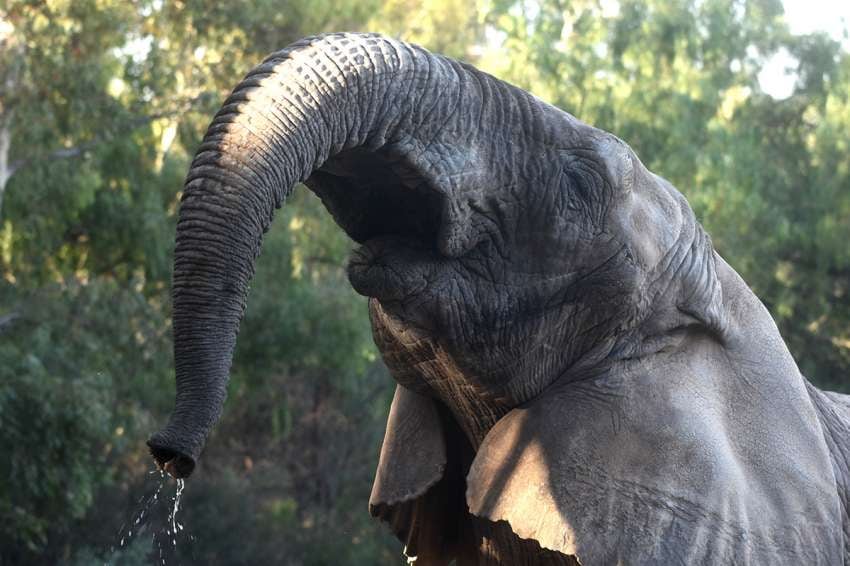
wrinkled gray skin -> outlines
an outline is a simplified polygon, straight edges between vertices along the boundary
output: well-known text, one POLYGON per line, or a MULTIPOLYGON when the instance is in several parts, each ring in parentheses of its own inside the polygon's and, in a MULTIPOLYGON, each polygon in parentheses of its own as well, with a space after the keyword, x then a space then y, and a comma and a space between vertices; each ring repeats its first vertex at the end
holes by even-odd
POLYGON ((215 118, 188 174, 178 223, 174 275, 174 328, 177 399, 169 424, 149 441, 155 459, 177 477, 190 474, 222 406, 234 345, 262 235, 293 185, 302 180, 319 195, 337 222, 358 244, 348 268, 351 285, 368 298, 376 342, 398 384, 370 504, 372 514, 388 522, 420 564, 555 564, 850 564, 848 505, 850 397, 818 391, 801 376, 768 313, 742 280, 715 252, 684 198, 668 182, 648 171, 625 143, 518 89, 461 63, 376 35, 337 34, 303 40, 269 57, 236 88, 215 118))

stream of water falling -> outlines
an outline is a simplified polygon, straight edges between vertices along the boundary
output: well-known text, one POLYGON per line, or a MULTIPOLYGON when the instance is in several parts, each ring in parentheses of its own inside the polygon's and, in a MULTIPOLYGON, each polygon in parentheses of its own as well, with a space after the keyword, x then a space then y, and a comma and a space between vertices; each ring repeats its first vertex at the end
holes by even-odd
MULTIPOLYGON (((177 554, 178 538, 187 538, 190 543, 194 540, 194 536, 180 537, 185 527, 178 519, 181 500, 186 485, 182 478, 175 481, 176 488, 173 496, 169 497, 163 493, 164 488, 172 483, 170 478, 161 470, 155 470, 148 473, 158 482, 139 499, 138 508, 132 516, 130 521, 121 526, 118 536, 118 546, 111 548, 110 559, 128 548, 132 542, 144 533, 151 533, 151 550, 156 556, 157 565, 179 564, 177 554), (167 518, 163 515, 167 508, 167 518)), ((103 566, 109 566, 108 562, 103 566)))

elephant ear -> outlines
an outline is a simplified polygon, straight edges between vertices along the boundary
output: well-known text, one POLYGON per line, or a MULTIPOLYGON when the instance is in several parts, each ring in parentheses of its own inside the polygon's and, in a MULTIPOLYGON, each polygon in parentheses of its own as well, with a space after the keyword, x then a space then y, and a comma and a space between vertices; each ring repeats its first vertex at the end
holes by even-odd
POLYGON ((587 477, 587 470, 576 470, 571 461, 582 448, 581 444, 594 441, 588 433, 590 427, 582 429, 569 409, 569 401, 561 408, 556 400, 559 395, 548 392, 529 405, 511 410, 489 432, 482 443, 468 473, 466 498, 470 513, 494 522, 505 521, 519 538, 536 540, 542 547, 575 557, 581 564, 597 564, 618 563, 599 553, 608 544, 604 514, 613 502, 597 489, 596 478, 587 477))
POLYGON ((454 452, 453 446, 447 446, 445 431, 446 427, 452 425, 442 418, 438 406, 433 399, 398 385, 393 400, 369 505, 372 516, 387 522, 396 536, 405 543, 405 555, 416 558, 416 565, 428 566, 448 564, 455 553, 456 525, 463 499, 463 479, 455 462, 448 463, 448 452, 454 452))
POLYGON ((418 498, 442 478, 446 465, 446 448, 439 416, 434 401, 428 397, 414 392, 398 384, 392 403, 375 479, 370 499, 370 506, 394 505, 418 498))
MULTIPOLYGON (((783 431, 787 451, 771 445, 765 433, 751 440, 752 431, 719 418, 704 396, 695 394, 661 393, 648 376, 638 379, 644 387, 630 390, 617 383, 576 382, 553 387, 531 403, 508 413, 491 429, 479 449, 468 473, 466 498, 470 513, 492 521, 506 521, 518 537, 536 540, 542 547, 575 557, 581 564, 813 564, 840 563, 832 553, 840 539, 834 494, 830 495, 830 478, 808 464, 818 461, 815 450, 801 442, 789 443, 795 431, 783 431), (738 444, 765 444, 769 447, 742 457, 730 448, 730 436, 738 444), (797 464, 785 454, 804 454, 797 464)), ((809 446, 817 447, 817 438, 811 435, 809 446)))

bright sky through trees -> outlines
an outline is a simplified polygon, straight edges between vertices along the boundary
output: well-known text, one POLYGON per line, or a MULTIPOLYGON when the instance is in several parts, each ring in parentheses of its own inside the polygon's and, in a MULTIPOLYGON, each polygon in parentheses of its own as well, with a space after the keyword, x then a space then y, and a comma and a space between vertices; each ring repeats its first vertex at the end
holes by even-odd
MULTIPOLYGON (((850 46, 850 37, 848 37, 848 25, 850 21, 850 2, 830 0, 783 0, 786 20, 793 34, 806 34, 821 31, 826 32, 834 39, 842 42, 845 47, 850 46)), ((792 92, 797 77, 793 72, 796 63, 786 50, 781 50, 770 59, 759 76, 759 81, 764 91, 778 99, 787 98, 792 92)))
POLYGON ((798 34, 812 33, 818 31, 825 31, 836 39, 841 39, 846 45, 849 39, 846 35, 848 22, 850 24, 850 2, 831 0, 783 0, 786 18, 793 33, 798 34))

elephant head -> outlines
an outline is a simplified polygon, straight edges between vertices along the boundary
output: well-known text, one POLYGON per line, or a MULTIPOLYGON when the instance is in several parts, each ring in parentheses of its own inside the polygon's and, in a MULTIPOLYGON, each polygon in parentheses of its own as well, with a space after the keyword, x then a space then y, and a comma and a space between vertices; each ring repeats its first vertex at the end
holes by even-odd
MULTIPOLYGON (((376 342, 399 386, 373 498, 373 510, 411 542, 413 520, 400 518, 397 505, 420 496, 448 472, 452 450, 464 453, 461 473, 482 474, 484 463, 471 462, 492 431, 553 389, 590 382, 618 365, 673 347, 694 327, 718 344, 730 338, 715 253, 684 198, 668 182, 648 171, 627 144, 520 90, 462 63, 378 35, 336 34, 305 39, 269 57, 237 86, 212 122, 187 175, 177 229, 173 285, 173 325, 177 387, 176 406, 167 426, 148 440, 154 459, 178 478, 189 475, 221 410, 240 320, 264 232, 295 183, 303 180, 322 200, 338 225, 357 243, 347 270, 354 289, 368 298, 376 342), (415 423, 427 423, 415 432, 424 453, 435 457, 409 473, 393 463, 406 446, 398 441, 415 423), (445 439, 452 429, 461 438, 445 439)), ((547 535, 499 512, 505 504, 492 500, 496 471, 467 489, 468 507, 479 516, 509 521, 515 532, 567 555, 581 551, 580 543, 547 535)), ((565 507, 554 497, 559 528, 579 530, 565 507)))

